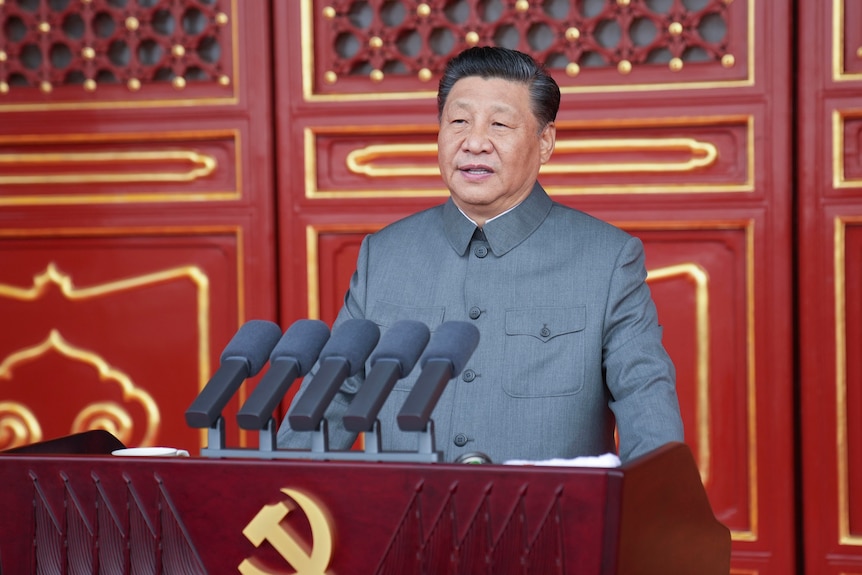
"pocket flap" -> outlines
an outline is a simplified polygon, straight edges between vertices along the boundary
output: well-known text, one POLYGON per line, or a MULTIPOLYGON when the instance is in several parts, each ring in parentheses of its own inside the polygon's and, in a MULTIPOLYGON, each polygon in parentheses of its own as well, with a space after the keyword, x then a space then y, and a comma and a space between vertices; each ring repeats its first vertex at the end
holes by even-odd
POLYGON ((578 306, 576 307, 545 307, 513 309, 506 312, 506 335, 528 335, 547 342, 557 336, 584 330, 586 322, 586 306, 578 306))

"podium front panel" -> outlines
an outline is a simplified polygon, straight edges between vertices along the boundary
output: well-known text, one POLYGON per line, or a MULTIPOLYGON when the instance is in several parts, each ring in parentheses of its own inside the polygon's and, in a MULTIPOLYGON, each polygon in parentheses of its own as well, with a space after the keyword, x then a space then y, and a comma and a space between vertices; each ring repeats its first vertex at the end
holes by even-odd
POLYGON ((604 574, 603 564, 613 564, 616 540, 607 537, 607 500, 619 470, 470 465, 239 460, 95 456, 12 456, 0 457, 0 479, 4 520, 0 526, 0 571, 4 574, 41 573, 286 573, 344 575, 360 573, 538 573, 604 574))

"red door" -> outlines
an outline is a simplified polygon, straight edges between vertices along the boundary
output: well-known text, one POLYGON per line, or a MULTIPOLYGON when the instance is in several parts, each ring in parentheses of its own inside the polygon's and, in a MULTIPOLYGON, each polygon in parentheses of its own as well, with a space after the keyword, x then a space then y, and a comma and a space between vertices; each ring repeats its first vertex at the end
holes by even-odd
POLYGON ((549 64, 563 91, 556 152, 540 179, 556 199, 618 224, 645 240, 650 278, 670 352, 676 364, 687 440, 695 454, 716 515, 732 529, 734 573, 790 573, 796 567, 794 521, 792 209, 789 32, 794 17, 783 3, 748 0, 569 2, 463 2, 312 1, 274 4, 275 39, 278 181, 283 322, 309 315, 332 321, 339 309, 362 237, 390 221, 446 199, 436 166, 436 83, 446 58, 471 44, 498 44, 526 51, 549 64))
POLYGON ((798 160, 797 169, 799 212, 799 326, 801 422, 800 451, 802 488, 801 533, 805 539, 805 573, 841 574, 862 573, 862 376, 859 290, 862 286, 862 149, 859 144, 862 127, 862 8, 859 2, 838 0, 800 5, 799 56, 798 160))
MULTIPOLYGON (((862 481, 858 299, 859 200, 862 59, 859 4, 849 0, 789 3, 760 0, 409 1, 357 0, 251 2, 239 0, 96 0, 78 3, 25 0, 0 5, 0 318, 0 449, 91 427, 108 428, 129 444, 204 445, 206 437, 184 424, 183 412, 218 365, 221 350, 244 320, 265 317, 286 326, 299 317, 335 318, 364 233, 447 198, 436 171, 435 85, 447 56, 475 43, 515 46, 548 63, 563 90, 557 150, 541 179, 556 199, 618 224, 642 238, 668 348, 676 362, 687 440, 695 455, 714 510, 733 532, 733 573, 862 573, 862 481)), ((255 442, 229 425, 229 443, 255 442)), ((226 419, 249 391, 243 386, 226 419)))
MULTIPOLYGON (((236 0, 168 2, 54 2, 34 1, 0 2, 0 315, 0 449, 98 427, 110 430, 128 445, 176 445, 197 449, 204 436, 185 425, 184 412, 217 366, 221 350, 243 321, 253 317, 275 319, 276 302, 269 76, 258 72, 269 62, 268 6, 236 0)), ((246 441, 232 431, 231 441, 246 441)))

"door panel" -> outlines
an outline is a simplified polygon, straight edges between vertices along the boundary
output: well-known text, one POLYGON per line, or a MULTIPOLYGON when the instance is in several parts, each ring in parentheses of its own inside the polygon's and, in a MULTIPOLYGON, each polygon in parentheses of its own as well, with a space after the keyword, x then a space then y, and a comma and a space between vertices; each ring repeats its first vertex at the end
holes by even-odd
POLYGON ((811 573, 862 574, 862 457, 862 409, 862 370, 858 350, 862 342, 859 324, 862 318, 858 294, 862 284, 859 256, 862 243, 862 174, 860 154, 862 127, 862 100, 858 97, 862 86, 862 36, 859 29, 860 3, 835 0, 799 7, 800 41, 809 48, 800 51, 799 102, 799 183, 800 349, 801 461, 806 571, 811 573))
MULTIPOLYGON (((89 2, 33 1, 0 3, 0 308, 7 329, 0 337, 0 448, 90 428, 114 430, 129 445, 174 445, 196 452, 206 437, 186 426, 183 413, 218 365, 221 350, 244 321, 256 317, 276 319, 270 78, 258 72, 270 62, 267 3, 224 0, 89 2)), ((227 426, 231 444, 251 442, 233 426, 227 426)))
POLYGON ((471 44, 498 44, 527 51, 550 66, 563 91, 556 151, 540 178, 555 199, 615 223, 643 239, 654 293, 669 350, 675 362, 688 444, 693 448, 715 512, 732 530, 734 573, 782 574, 794 571, 791 225, 789 40, 791 15, 782 3, 747 0, 486 3, 474 0, 403 3, 308 0, 274 5, 274 21, 289 32, 275 37, 276 97, 279 165, 285 166, 278 183, 281 252, 297 255, 280 270, 283 323, 308 314, 331 322, 340 308, 362 237, 403 216, 446 200, 436 163, 436 85, 446 59, 471 44))

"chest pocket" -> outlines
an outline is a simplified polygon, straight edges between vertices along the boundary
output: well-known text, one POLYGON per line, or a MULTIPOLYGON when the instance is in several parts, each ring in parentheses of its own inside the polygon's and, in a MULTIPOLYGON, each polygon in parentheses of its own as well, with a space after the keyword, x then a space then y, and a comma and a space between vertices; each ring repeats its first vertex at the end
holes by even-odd
POLYGON ((524 308, 507 310, 505 320, 505 337, 503 361, 506 367, 502 387, 509 396, 521 398, 562 396, 578 393, 584 387, 585 373, 585 344, 586 306, 554 307, 524 308))

